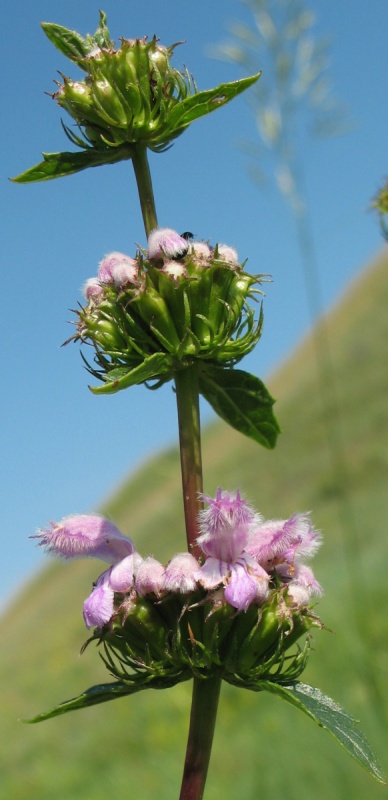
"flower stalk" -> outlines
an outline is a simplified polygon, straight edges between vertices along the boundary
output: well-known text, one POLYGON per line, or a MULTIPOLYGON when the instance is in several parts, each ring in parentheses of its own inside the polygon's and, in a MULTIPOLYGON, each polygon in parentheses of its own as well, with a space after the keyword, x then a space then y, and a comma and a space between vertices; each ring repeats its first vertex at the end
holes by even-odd
POLYGON ((180 800, 201 800, 203 797, 210 758, 215 726, 221 686, 221 676, 216 674, 207 680, 203 680, 199 678, 194 678, 190 723, 182 783, 181 787, 180 800))
POLYGON ((204 507, 201 498, 203 487, 200 422, 198 379, 198 369, 194 366, 176 373, 175 382, 178 416, 181 468, 183 497, 186 531, 188 549, 197 559, 200 552, 197 541, 199 533, 198 526, 198 512, 204 507))
POLYGON ((158 226, 151 176, 147 154, 147 146, 140 144, 133 147, 132 163, 135 175, 141 208, 146 235, 148 237, 152 230, 158 226))

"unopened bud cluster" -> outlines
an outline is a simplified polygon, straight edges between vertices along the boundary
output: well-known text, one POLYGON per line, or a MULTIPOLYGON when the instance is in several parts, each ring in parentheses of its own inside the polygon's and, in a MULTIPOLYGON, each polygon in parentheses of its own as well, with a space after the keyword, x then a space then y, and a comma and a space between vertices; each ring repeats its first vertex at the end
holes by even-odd
POLYGON ((78 58, 77 64, 88 73, 84 80, 75 81, 65 76, 53 98, 77 121, 91 145, 102 148, 141 143, 154 150, 162 149, 182 132, 187 125, 172 122, 173 111, 180 102, 196 90, 188 73, 183 73, 171 67, 170 61, 175 45, 167 47, 158 44, 155 36, 149 43, 146 37, 139 39, 122 39, 120 46, 116 49, 113 43, 93 47, 84 58, 78 58))
POLYGON ((84 619, 88 628, 96 628, 92 637, 104 645, 104 659, 111 673, 121 680, 130 680, 133 670, 160 677, 165 686, 198 675, 206 677, 218 670, 229 683, 244 685, 256 680, 288 681, 296 678, 305 666, 309 644, 290 653, 291 647, 315 625, 321 625, 309 606, 313 598, 321 593, 321 587, 304 561, 313 555, 320 543, 320 535, 312 528, 308 515, 296 514, 287 520, 265 521, 239 495, 218 491, 216 498, 204 498, 209 507, 200 514, 198 544, 203 555, 198 562, 189 552, 176 554, 165 567, 153 557, 143 558, 136 552, 134 544, 109 521, 97 516, 70 516, 36 536, 47 550, 63 557, 96 556, 111 564, 97 579, 91 594, 84 603, 84 619))
POLYGON ((233 366, 254 347, 260 337, 262 325, 262 313, 257 321, 248 301, 257 295, 261 276, 253 276, 244 271, 233 248, 222 245, 211 247, 204 241, 192 241, 188 234, 181 236, 169 229, 157 229, 150 234, 147 251, 138 252, 135 258, 116 252, 107 255, 100 264, 97 276, 88 280, 83 290, 88 304, 78 312, 79 320, 75 339, 93 345, 96 367, 90 367, 91 374, 110 385, 112 391, 151 379, 163 381, 171 379, 177 371, 191 365, 196 358, 224 366, 233 366))

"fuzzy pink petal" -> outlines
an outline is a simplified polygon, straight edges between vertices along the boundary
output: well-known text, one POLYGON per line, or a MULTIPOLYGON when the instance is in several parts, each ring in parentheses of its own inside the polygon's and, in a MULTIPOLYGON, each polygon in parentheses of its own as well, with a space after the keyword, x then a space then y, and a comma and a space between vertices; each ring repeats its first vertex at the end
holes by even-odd
POLYGON ((134 580, 134 555, 132 554, 127 556, 111 568, 109 583, 111 588, 116 592, 125 592, 132 588, 134 580))
POLYGON ((283 563, 293 564, 296 556, 303 558, 311 557, 320 546, 321 540, 320 534, 313 529, 308 514, 295 514, 287 520, 269 520, 258 526, 252 535, 246 549, 261 565, 269 569, 283 563))
POLYGON ((82 290, 84 297, 89 301, 92 297, 94 301, 98 301, 102 296, 104 291, 100 281, 95 277, 87 279, 84 285, 82 290))
POLYGON ((219 259, 223 260, 230 263, 234 266, 239 266, 239 263, 237 251, 232 247, 226 245, 220 244, 222 245, 218 245, 218 253, 219 259))
POLYGON ((148 238, 148 258, 151 260, 158 260, 178 257, 187 253, 188 249, 188 242, 175 231, 167 228, 155 228, 150 234, 148 238))
POLYGON ((313 596, 321 596, 323 592, 322 587, 316 579, 311 569, 305 565, 299 565, 296 570, 294 578, 288 583, 288 594, 298 606, 303 606, 308 604, 313 596))
POLYGON ((195 576, 199 567, 197 560, 188 552, 178 554, 172 558, 166 568, 163 584, 163 588, 169 591, 184 593, 192 591, 197 587, 197 582, 195 576))
POLYGON ((98 273, 98 278, 102 283, 109 284, 114 284, 113 270, 120 268, 125 270, 129 270, 129 274, 137 274, 137 265, 135 260, 125 254, 118 252, 113 252, 106 255, 99 264, 98 273))
POLYGON ((255 599, 257 592, 256 582, 248 573, 245 564, 236 563, 232 566, 230 579, 225 590, 225 600, 231 605, 239 610, 247 611, 248 608, 255 599))
POLYGON ((234 562, 242 553, 249 539, 253 526, 257 526, 261 518, 255 514, 247 502, 241 498, 240 493, 228 493, 218 489, 215 499, 204 496, 204 500, 208 503, 208 507, 199 513, 199 522, 200 534, 197 541, 205 555, 227 562, 234 562))
POLYGON ((105 623, 109 621, 113 614, 114 610, 114 594, 113 590, 105 579, 101 580, 102 576, 107 576, 110 571, 108 569, 107 573, 103 573, 89 597, 84 601, 83 612, 84 620, 87 628, 98 627, 102 627, 105 623))
POLYGON ((58 523, 51 523, 51 528, 42 530, 34 537, 40 540, 39 545, 45 547, 48 552, 65 558, 80 557, 95 557, 112 564, 134 552, 134 546, 132 541, 121 533, 113 523, 99 515, 75 515, 64 518, 58 523))
POLYGON ((205 589, 209 590, 214 588, 224 582, 229 572, 228 564, 215 558, 209 557, 195 574, 196 579, 205 589))
POLYGON ((142 563, 137 571, 135 585, 138 593, 143 596, 147 594, 152 593, 159 596, 163 590, 164 586, 165 567, 158 561, 151 557, 147 557, 142 563))

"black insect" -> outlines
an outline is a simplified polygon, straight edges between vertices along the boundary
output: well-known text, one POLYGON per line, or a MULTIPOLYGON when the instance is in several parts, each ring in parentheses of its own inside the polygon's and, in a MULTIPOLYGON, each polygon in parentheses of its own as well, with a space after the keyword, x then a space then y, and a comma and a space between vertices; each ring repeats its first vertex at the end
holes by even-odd
POLYGON ((186 231, 181 234, 181 238, 186 239, 184 240, 189 241, 193 240, 194 236, 194 234, 193 233, 189 231, 186 231))

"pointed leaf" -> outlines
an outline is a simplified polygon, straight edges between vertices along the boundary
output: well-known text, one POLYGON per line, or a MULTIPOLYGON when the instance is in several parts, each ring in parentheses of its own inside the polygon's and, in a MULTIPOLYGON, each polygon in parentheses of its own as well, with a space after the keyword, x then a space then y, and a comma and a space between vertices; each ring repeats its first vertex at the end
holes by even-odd
POLYGON ((50 710, 42 713, 31 719, 24 721, 31 724, 46 720, 66 713, 72 711, 77 710, 113 700, 124 696, 133 694, 148 688, 159 689, 169 688, 190 677, 189 673, 178 672, 170 675, 134 674, 130 680, 97 685, 88 689, 78 696, 62 703, 50 710))
POLYGON ((102 48, 111 48, 114 44, 111 39, 109 30, 106 24, 107 17, 105 13, 101 9, 99 13, 100 15, 99 24, 97 29, 95 33, 91 39, 93 43, 102 48))
POLYGON ((55 47, 67 57, 81 66, 80 60, 84 58, 91 49, 90 43, 77 32, 54 23, 42 22, 41 27, 46 35, 55 47))
POLYGON ((200 377, 200 392, 220 417, 239 431, 257 442, 270 449, 274 448, 280 428, 272 410, 274 401, 263 383, 256 377, 242 370, 228 369, 212 366, 206 366, 200 377))
POLYGON ((336 703, 318 689, 299 682, 282 685, 263 680, 257 686, 258 690, 262 689, 270 692, 285 700, 302 711, 317 722, 322 727, 329 731, 358 763, 380 782, 385 783, 385 780, 375 756, 368 742, 363 734, 357 727, 357 721, 349 715, 336 703))
POLYGON ((106 16, 104 12, 100 11, 100 16, 99 25, 94 35, 84 38, 76 31, 71 30, 54 23, 41 23, 43 31, 55 47, 67 57, 76 63, 83 70, 88 71, 88 66, 84 64, 83 60, 96 46, 109 48, 112 44, 109 31, 106 25, 106 16))
POLYGON ((46 720, 66 713, 70 711, 76 710, 112 700, 139 691, 145 687, 141 685, 130 686, 123 682, 117 682, 98 685, 92 687, 76 697, 64 702, 50 710, 42 713, 33 718, 25 721, 31 724, 46 720))
POLYGON ((182 101, 178 103, 168 117, 168 127, 169 131, 183 128, 187 126, 196 119, 208 114, 227 103, 235 97, 247 89, 260 78, 261 73, 232 82, 220 85, 214 89, 202 91, 189 96, 182 101))
POLYGON ((122 146, 118 148, 112 148, 106 151, 98 150, 91 148, 85 151, 77 152, 43 153, 44 161, 34 166, 11 180, 18 183, 29 183, 48 180, 69 175, 83 170, 89 167, 93 167, 116 162, 126 159, 130 159, 132 154, 130 146, 122 146))
POLYGON ((146 359, 138 366, 131 370, 120 368, 114 370, 110 373, 108 373, 107 380, 102 386, 94 387, 89 387, 94 394, 111 394, 123 389, 154 379, 169 372, 172 367, 172 358, 165 353, 156 353, 146 359))

